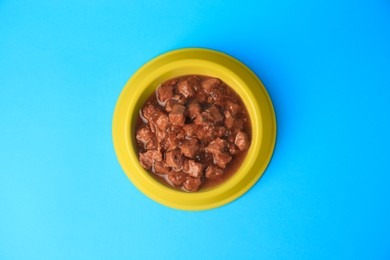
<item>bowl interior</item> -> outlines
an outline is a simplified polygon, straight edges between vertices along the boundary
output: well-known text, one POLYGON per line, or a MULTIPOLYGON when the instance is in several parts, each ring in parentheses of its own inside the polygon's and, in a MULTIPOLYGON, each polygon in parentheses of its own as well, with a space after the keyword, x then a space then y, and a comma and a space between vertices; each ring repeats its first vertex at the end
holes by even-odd
MULTIPOLYGON (((244 177, 245 171, 249 166, 254 149, 256 142, 258 145, 260 141, 258 132, 260 125, 254 104, 251 94, 248 88, 233 71, 229 71, 217 64, 213 64, 213 66, 202 66, 202 64, 195 66, 185 66, 185 63, 178 67, 176 63, 175 68, 169 69, 162 73, 150 73, 148 78, 144 78, 142 81, 138 82, 137 89, 134 99, 133 106, 129 108, 129 125, 128 132, 129 138, 128 149, 132 156, 139 158, 136 151, 135 128, 140 109, 144 103, 162 82, 177 77, 187 75, 204 75, 219 78, 236 91, 241 98, 248 111, 251 122, 252 129, 251 130, 252 134, 251 145, 244 160, 236 173, 235 173, 219 185, 206 189, 201 189, 200 191, 190 194, 206 193, 218 189, 232 185, 244 177)), ((151 176, 146 170, 140 167, 140 169, 148 180, 161 189, 168 189, 175 192, 183 193, 183 191, 178 191, 164 185, 151 176)))

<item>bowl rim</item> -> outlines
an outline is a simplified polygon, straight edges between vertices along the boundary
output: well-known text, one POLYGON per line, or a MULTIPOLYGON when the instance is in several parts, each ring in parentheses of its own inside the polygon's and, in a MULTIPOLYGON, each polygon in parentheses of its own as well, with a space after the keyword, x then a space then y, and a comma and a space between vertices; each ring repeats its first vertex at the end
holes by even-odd
POLYGON ((226 204, 238 198, 250 189, 263 174, 271 159, 276 141, 276 118, 271 100, 264 86, 258 77, 246 66, 235 58, 218 51, 202 48, 185 48, 167 52, 152 59, 137 70, 125 85, 117 101, 112 122, 112 133, 114 148, 123 170, 130 180, 139 190, 152 199, 169 207, 186 210, 201 210, 215 208, 226 204), (159 182, 140 166, 134 147, 134 125, 140 107, 160 83, 170 78, 193 74, 200 74, 219 78, 235 90, 244 102, 249 113, 252 127, 252 142, 247 154, 238 171, 220 185, 209 189, 191 193, 175 190, 164 185, 159 182))

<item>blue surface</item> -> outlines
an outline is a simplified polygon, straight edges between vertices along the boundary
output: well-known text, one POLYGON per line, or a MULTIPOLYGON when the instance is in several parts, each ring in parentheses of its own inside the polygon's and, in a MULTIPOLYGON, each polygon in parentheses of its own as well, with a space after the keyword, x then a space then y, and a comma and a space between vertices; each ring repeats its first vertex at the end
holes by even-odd
POLYGON ((0 259, 354 259, 390 259, 390 172, 389 168, 390 124, 390 4, 387 0, 369 1, 234 1, 146 1, 23 1, 0 0, 0 259), (274 156, 264 176, 247 194, 231 204, 214 210, 199 212, 187 212, 170 209, 151 201, 134 187, 122 171, 114 153, 111 136, 111 122, 115 103, 126 81, 144 63, 161 53, 181 47, 207 47, 225 52, 243 61, 263 80, 273 100, 278 120, 278 138, 274 156))

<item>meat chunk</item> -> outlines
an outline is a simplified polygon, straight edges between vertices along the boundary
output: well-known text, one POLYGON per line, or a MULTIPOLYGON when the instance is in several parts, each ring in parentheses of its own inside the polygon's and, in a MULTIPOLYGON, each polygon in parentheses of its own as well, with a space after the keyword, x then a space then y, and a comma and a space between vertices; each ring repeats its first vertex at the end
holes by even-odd
POLYGON ((237 104, 229 100, 226 102, 225 109, 231 113, 232 117, 236 117, 237 114, 240 110, 240 106, 237 104))
POLYGON ((142 167, 149 170, 150 169, 151 169, 155 161, 161 161, 162 159, 162 153, 156 150, 149 150, 143 153, 139 153, 139 159, 142 167))
POLYGON ((216 138, 216 139, 210 142, 206 148, 206 152, 210 153, 214 155, 215 154, 224 152, 226 148, 227 144, 225 140, 220 138, 216 138))
POLYGON ((178 80, 179 79, 171 79, 167 81, 165 81, 162 85, 176 86, 175 85, 177 84, 178 80))
POLYGON ((196 178, 200 178, 203 174, 203 171, 205 167, 203 164, 195 162, 194 160, 186 160, 184 164, 184 169, 183 167, 184 172, 188 173, 190 177, 191 176, 196 178))
POLYGON ((247 133, 240 131, 239 131, 236 136, 235 139, 235 145, 242 151, 244 151, 248 149, 249 147, 249 139, 247 133))
POLYGON ((155 161, 161 161, 163 160, 163 156, 161 152, 162 151, 156 150, 152 150, 153 152, 153 159, 155 159, 155 161))
POLYGON ((169 121, 168 117, 165 113, 161 112, 162 113, 159 113, 155 121, 155 123, 159 129, 164 131, 168 126, 169 125, 169 121))
POLYGON ((165 104, 165 109, 167 112, 171 112, 173 106, 180 103, 177 102, 177 101, 173 99, 169 99, 165 104))
POLYGON ((220 84, 220 80, 216 78, 210 78, 203 80, 201 84, 203 89, 205 93, 210 94, 213 92, 214 88, 215 88, 220 84))
POLYGON ((211 100, 209 101, 213 101, 213 104, 224 105, 225 103, 226 96, 222 88, 220 87, 215 87, 211 93, 210 94, 211 100))
POLYGON ((163 84, 157 88, 156 93, 157 100, 162 104, 165 104, 167 101, 168 100, 173 97, 173 86, 168 84, 163 84))
POLYGON ((198 92, 201 88, 200 80, 197 76, 193 76, 195 77, 191 77, 189 80, 189 83, 192 88, 193 88, 195 92, 198 92))
POLYGON ((199 102, 195 101, 193 101, 188 104, 188 113, 190 118, 194 118, 195 117, 199 114, 201 113, 201 108, 199 104, 199 102))
POLYGON ((212 131, 212 127, 207 125, 205 126, 199 126, 197 129, 197 130, 196 134, 198 138, 202 143, 206 145, 211 142, 214 138, 214 136, 212 131))
POLYGON ((175 95, 171 98, 179 104, 184 105, 187 101, 187 99, 182 95, 179 94, 175 95))
POLYGON ((168 122, 169 124, 167 115, 162 111, 160 109, 156 108, 152 105, 148 105, 142 110, 142 114, 143 120, 149 123, 150 129, 154 134, 157 130, 157 128, 163 129, 167 126, 168 122))
POLYGON ((187 80, 183 80, 177 85, 177 89, 180 94, 182 94, 185 98, 191 97, 195 94, 194 91, 193 87, 191 86, 187 80))
POLYGON ((144 121, 148 122, 158 110, 156 107, 150 104, 148 105, 143 108, 141 113, 140 114, 144 121))
POLYGON ((232 159, 232 157, 226 153, 216 153, 214 154, 213 155, 213 160, 214 164, 215 164, 221 168, 226 168, 226 166, 232 159))
POLYGON ((216 179, 220 178, 223 174, 223 170, 217 166, 211 165, 206 169, 205 174, 206 178, 211 179, 216 179))
POLYGON ((166 133, 162 143, 163 147, 168 151, 170 151, 176 149, 178 146, 179 141, 175 133, 169 132, 170 133, 166 133))
POLYGON ((212 121, 216 123, 219 123, 223 121, 224 119, 224 118, 220 111, 216 106, 212 105, 211 107, 206 110, 206 112, 208 112, 211 118, 210 122, 211 121, 212 121))
POLYGON ((177 139, 182 139, 186 136, 185 134, 185 130, 184 132, 183 127, 179 126, 171 126, 168 131, 171 133, 175 134, 177 139))
POLYGON ((166 132, 162 130, 159 130, 156 126, 156 129, 158 129, 155 134, 156 138, 158 143, 161 143, 163 141, 166 136, 166 132))
POLYGON ((192 124, 186 124, 183 128, 184 132, 185 130, 185 134, 187 137, 191 137, 195 135, 196 135, 197 126, 195 124, 191 123, 192 124))
POLYGON ((211 117, 208 112, 204 112, 202 113, 197 115, 194 121, 196 125, 203 125, 201 126, 209 125, 211 122, 210 123, 211 117))
POLYGON ((185 173, 181 171, 176 172, 174 171, 170 171, 172 172, 168 173, 168 176, 167 176, 169 180, 174 185, 179 186, 183 184, 186 180, 188 175, 185 173))
POLYGON ((233 116, 232 115, 230 111, 225 111, 224 116, 225 114, 225 119, 224 123, 226 127, 226 128, 231 129, 234 125, 234 121, 235 121, 233 116))
POLYGON ((170 168, 166 166, 164 162, 161 161, 161 162, 156 161, 154 165, 154 172, 158 174, 164 174, 164 175, 169 173, 170 172, 170 168))
POLYGON ((212 99, 211 102, 216 105, 223 107, 225 106, 226 99, 228 98, 228 94, 225 92, 223 88, 219 87, 217 89, 216 87, 211 95, 210 95, 212 99))
POLYGON ((145 145, 154 135, 151 130, 149 126, 145 125, 147 126, 142 127, 137 131, 136 138, 137 140, 145 145))
POLYGON ((181 105, 174 105, 172 108, 171 112, 169 114, 169 121, 174 125, 180 126, 184 126, 185 122, 185 107, 181 105))
POLYGON ((187 139, 180 145, 180 149, 184 156, 191 158, 193 158, 198 150, 199 148, 198 140, 196 139, 187 139))
POLYGON ((206 102, 208 98, 207 92, 206 94, 203 90, 201 90, 199 91, 195 94, 195 98, 200 102, 206 102))
POLYGON ((148 170, 152 167, 154 162, 153 157, 153 155, 151 150, 148 151, 144 153, 139 153, 139 157, 140 163, 142 167, 148 170))
POLYGON ((169 151, 165 153, 165 162, 168 167, 172 167, 174 169, 172 170, 178 171, 182 169, 183 167, 183 161, 184 163, 183 157, 181 154, 180 150, 176 149, 175 150, 169 151))
POLYGON ((223 122, 224 118, 219 109, 215 106, 211 106, 211 107, 206 110, 206 111, 196 115, 194 122, 198 125, 214 125, 223 122))
POLYGON ((145 149, 149 150, 153 150, 157 148, 157 141, 156 137, 152 137, 154 138, 150 139, 144 147, 145 147, 145 149))
POLYGON ((167 100, 165 104, 165 109, 167 112, 171 112, 174 105, 181 104, 179 105, 184 105, 186 102, 187 101, 185 97, 181 95, 173 95, 171 99, 167 100))
POLYGON ((198 190, 202 183, 202 182, 200 178, 188 177, 186 181, 183 184, 184 189, 188 190, 186 191, 194 192, 198 190))

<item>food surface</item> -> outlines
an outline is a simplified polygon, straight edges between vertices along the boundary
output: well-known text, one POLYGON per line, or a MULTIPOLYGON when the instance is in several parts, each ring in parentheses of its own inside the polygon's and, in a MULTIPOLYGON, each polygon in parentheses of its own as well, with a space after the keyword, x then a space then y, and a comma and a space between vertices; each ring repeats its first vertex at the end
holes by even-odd
POLYGON ((172 79, 162 83, 142 106, 136 126, 137 151, 141 165, 160 181, 172 187, 186 191, 193 192, 219 185, 237 171, 244 159, 251 142, 251 125, 248 113, 245 106, 237 93, 219 79, 206 76, 190 75, 172 79))

